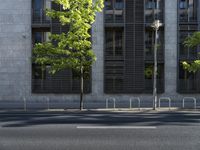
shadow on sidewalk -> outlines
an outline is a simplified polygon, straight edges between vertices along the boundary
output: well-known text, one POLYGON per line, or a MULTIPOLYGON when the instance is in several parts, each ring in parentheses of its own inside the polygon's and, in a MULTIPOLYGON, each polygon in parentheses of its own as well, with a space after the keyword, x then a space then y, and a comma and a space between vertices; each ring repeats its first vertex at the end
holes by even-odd
POLYGON ((155 126, 176 125, 181 126, 200 125, 200 113, 196 112, 191 113, 185 112, 154 112, 150 111, 138 112, 118 112, 96 111, 85 111, 81 112, 79 111, 65 112, 67 111, 59 112, 44 112, 39 111, 25 112, 21 112, 17 111, 13 112, 7 111, 0 111, 0 127, 26 127, 42 125, 57 125, 61 124, 66 125, 74 125, 72 124, 78 125, 83 124, 81 125, 87 124, 112 126, 113 125, 134 125, 132 126, 138 125, 155 126))

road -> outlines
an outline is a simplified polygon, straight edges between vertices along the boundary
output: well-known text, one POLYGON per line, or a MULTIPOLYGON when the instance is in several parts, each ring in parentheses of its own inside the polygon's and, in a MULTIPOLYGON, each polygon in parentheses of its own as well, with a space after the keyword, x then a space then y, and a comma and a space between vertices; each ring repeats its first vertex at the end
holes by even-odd
POLYGON ((87 111, 85 112, 54 112, 50 113, 44 112, 23 113, 15 112, 16 113, 4 112, 0 112, 0 150, 200 150, 200 113, 198 112, 142 112, 138 113, 118 112, 113 113, 109 112, 99 112, 87 111))

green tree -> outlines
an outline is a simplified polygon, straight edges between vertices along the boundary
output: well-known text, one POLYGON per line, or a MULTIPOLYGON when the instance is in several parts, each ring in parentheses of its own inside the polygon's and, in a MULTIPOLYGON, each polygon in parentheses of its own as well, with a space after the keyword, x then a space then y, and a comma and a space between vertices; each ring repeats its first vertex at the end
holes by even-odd
POLYGON ((33 50, 34 62, 42 66, 46 65, 46 64, 50 65, 50 73, 54 74, 59 71, 65 69, 71 69, 76 71, 80 73, 80 83, 81 87, 80 92, 80 109, 83 109, 84 79, 85 75, 87 75, 92 65, 96 61, 96 57, 92 49, 92 44, 90 40, 91 38, 90 32, 92 25, 95 21, 96 13, 102 11, 104 1, 102 0, 54 0, 53 2, 57 4, 62 6, 62 11, 57 11, 52 9, 47 11, 47 16, 48 16, 54 19, 59 19, 62 26, 68 26, 69 28, 68 33, 54 34, 50 35, 50 42, 40 43, 36 44, 33 50), (52 43, 56 41, 57 45, 52 43))
MULTIPOLYGON (((184 42, 184 44, 186 47, 193 48, 197 48, 200 44, 200 32, 196 32, 194 33, 193 34, 193 35, 188 37, 184 42)), ((198 58, 199 59, 195 60, 192 62, 183 61, 182 63, 183 67, 183 69, 189 72, 193 72, 194 73, 200 70, 200 59, 198 58)), ((200 52, 198 55, 200 56, 200 52)))

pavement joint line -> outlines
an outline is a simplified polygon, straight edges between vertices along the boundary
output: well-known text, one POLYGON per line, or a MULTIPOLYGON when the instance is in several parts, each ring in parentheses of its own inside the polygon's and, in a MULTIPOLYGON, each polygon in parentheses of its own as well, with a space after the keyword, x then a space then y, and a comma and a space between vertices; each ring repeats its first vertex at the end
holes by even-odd
POLYGON ((78 126, 75 128, 80 129, 157 129, 157 127, 155 126, 78 126))

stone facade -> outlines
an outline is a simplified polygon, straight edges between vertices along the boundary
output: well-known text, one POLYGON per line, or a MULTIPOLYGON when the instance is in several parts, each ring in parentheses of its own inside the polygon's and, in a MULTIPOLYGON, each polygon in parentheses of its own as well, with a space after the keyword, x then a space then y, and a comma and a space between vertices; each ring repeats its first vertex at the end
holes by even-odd
POLYGON ((27 87, 29 87, 31 81, 28 76, 30 71, 30 67, 29 64, 32 44, 31 43, 31 0, 15 0, 17 1, 9 0, 0 0, 1 5, 0 6, 0 70, 1 74, 0 81, 0 99, 3 100, 11 99, 16 100, 26 95, 27 91, 27 87))
MULTIPOLYGON (((71 94, 64 95, 60 94, 56 95, 52 94, 33 94, 31 91, 31 55, 32 51, 31 22, 31 0, 0 0, 0 72, 0 101, 18 100, 20 104, 15 107, 19 107, 23 106, 23 98, 29 101, 33 101, 33 107, 37 107, 37 101, 40 108, 41 107, 46 107, 47 98, 49 98, 51 102, 50 107, 57 108, 65 107, 70 108, 78 106, 79 99, 79 95, 71 94)), ((93 48, 97 56, 97 61, 94 65, 92 71, 92 93, 85 95, 85 106, 89 108, 105 108, 105 99, 109 97, 115 97, 118 101, 120 106, 129 107, 129 98, 133 96, 139 97, 146 102, 142 105, 148 104, 148 106, 152 106, 152 95, 144 94, 137 95, 137 94, 124 95, 120 94, 112 95, 105 95, 104 92, 104 40, 104 23, 103 14, 99 13, 92 29, 93 35, 93 48)), ((165 0, 165 92, 162 96, 171 96, 175 99, 180 100, 183 96, 176 93, 177 65, 177 0, 165 0)), ((6 105, 2 105, 1 107, 6 107, 6 105)), ((30 103, 28 107, 32 107, 30 103)))

